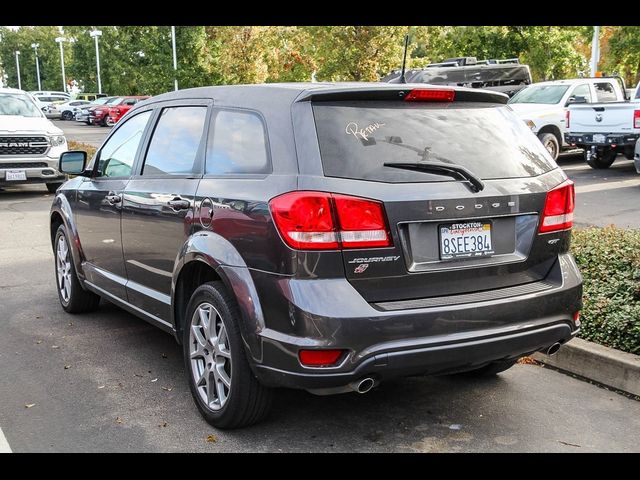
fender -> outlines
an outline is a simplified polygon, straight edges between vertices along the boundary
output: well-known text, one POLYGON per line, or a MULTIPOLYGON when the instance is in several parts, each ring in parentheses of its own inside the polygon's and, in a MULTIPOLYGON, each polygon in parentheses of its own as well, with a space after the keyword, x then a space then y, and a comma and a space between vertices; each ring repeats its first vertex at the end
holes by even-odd
MULTIPOLYGON (((183 267, 193 261, 203 262, 215 270, 225 285, 235 296, 241 314, 240 331, 247 350, 254 362, 262 363, 262 344, 259 333, 265 328, 264 318, 256 288, 250 273, 249 269, 241 256, 230 242, 221 236, 211 231, 200 231, 191 236, 185 243, 178 254, 174 266, 171 291, 172 306, 176 305, 175 300, 177 282, 183 267)), ((175 312, 172 308, 172 321, 176 326, 175 312)))
MULTIPOLYGON (((84 286, 85 276, 81 266, 85 257, 82 248, 77 228, 68 199, 63 193, 57 193, 53 201, 50 211, 50 226, 53 214, 57 213, 62 217, 63 223, 69 237, 70 248, 76 273, 80 282, 84 286)), ((55 251, 54 239, 52 239, 52 249, 55 251)))

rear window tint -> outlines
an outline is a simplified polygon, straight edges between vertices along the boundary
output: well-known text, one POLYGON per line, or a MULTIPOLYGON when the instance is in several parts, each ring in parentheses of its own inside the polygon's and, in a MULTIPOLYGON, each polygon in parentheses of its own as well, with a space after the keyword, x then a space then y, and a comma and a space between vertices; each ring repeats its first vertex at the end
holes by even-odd
POLYGON ((323 167, 326 176, 395 183, 414 182, 452 181, 450 177, 430 173, 414 172, 383 166, 387 162, 418 163, 422 161, 462 165, 481 178, 488 179, 538 176, 553 169, 556 165, 538 139, 508 106, 491 104, 454 102, 450 104, 441 104, 385 102, 362 102, 316 103, 313 107, 323 167))

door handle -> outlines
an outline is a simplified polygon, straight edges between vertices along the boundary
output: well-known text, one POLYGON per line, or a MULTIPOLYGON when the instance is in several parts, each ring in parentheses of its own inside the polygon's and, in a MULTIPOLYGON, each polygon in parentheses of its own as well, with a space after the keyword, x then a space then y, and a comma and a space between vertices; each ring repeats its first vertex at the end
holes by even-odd
POLYGON ((186 200, 179 197, 177 197, 167 202, 168 204, 172 209, 177 211, 182 210, 186 210, 190 208, 191 204, 189 200, 186 200))
POLYGON ((122 197, 118 194, 116 194, 112 192, 110 192, 105 198, 110 205, 113 205, 121 203, 122 197))

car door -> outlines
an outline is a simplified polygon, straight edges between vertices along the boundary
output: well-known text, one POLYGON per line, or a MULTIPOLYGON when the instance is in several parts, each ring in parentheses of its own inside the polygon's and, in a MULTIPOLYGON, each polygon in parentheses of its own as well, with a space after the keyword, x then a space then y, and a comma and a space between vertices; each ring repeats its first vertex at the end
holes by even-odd
POLYGON ((171 318, 171 287, 174 264, 179 251, 190 234, 195 194, 202 174, 205 145, 204 137, 209 101, 189 101, 189 104, 172 102, 163 104, 158 108, 155 125, 146 149, 136 169, 136 174, 126 186, 123 201, 122 234, 124 257, 128 279, 127 290, 129 302, 168 325, 171 318))
POLYGON ((121 223, 122 193, 132 174, 134 163, 142 142, 152 111, 148 110, 130 117, 126 122, 119 125, 108 138, 93 159, 93 176, 85 179, 78 189, 74 207, 75 217, 84 260, 83 269, 88 281, 100 289, 123 300, 127 300, 125 285, 126 279, 122 250, 121 223))

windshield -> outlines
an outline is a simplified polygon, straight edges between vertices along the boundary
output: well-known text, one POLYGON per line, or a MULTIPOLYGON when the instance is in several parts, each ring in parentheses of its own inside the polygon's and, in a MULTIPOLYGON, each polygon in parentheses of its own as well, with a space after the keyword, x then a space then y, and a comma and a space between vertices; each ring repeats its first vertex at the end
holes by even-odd
POLYGON ((568 85, 540 85, 538 86, 530 86, 522 90, 509 100, 510 104, 518 103, 541 104, 555 104, 559 103, 569 87, 568 85))
POLYGON ((124 97, 118 97, 114 99, 111 99, 113 100, 107 102, 107 104, 112 105, 117 105, 121 104, 124 100, 124 97))
POLYGON ((42 112, 37 107, 30 97, 24 94, 0 93, 0 115, 8 115, 28 117, 42 117, 42 112))
POLYGON ((431 162, 463 166, 480 178, 487 179, 537 176, 556 167, 545 148, 520 119, 507 106, 494 104, 457 102, 449 104, 436 104, 377 101, 315 103, 313 108, 323 167, 325 176, 395 183, 451 181, 450 177, 429 173, 418 173, 384 166, 384 163, 410 163, 431 162))

